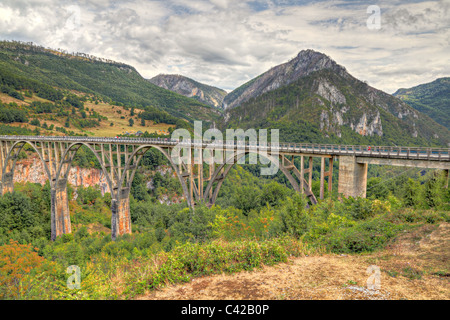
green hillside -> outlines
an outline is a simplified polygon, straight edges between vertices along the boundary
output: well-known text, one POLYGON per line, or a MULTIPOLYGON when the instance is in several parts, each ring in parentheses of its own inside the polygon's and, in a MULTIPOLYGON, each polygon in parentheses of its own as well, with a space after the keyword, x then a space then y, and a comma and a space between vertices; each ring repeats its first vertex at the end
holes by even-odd
POLYGON ((430 83, 423 84, 407 89, 400 89, 395 92, 394 95, 421 112, 426 114, 438 123, 444 126, 448 129, 450 129, 450 77, 440 78, 430 83))
POLYGON ((0 43, 0 82, 4 88, 3 91, 29 89, 41 97, 55 101, 62 98, 60 90, 73 90, 93 95, 95 99, 113 104, 140 108, 153 107, 166 112, 173 116, 191 121, 196 120, 203 120, 209 122, 218 117, 219 113, 208 106, 197 101, 161 88, 147 81, 132 67, 125 64, 103 59, 96 58, 85 54, 67 54, 29 44, 5 41, 0 43))

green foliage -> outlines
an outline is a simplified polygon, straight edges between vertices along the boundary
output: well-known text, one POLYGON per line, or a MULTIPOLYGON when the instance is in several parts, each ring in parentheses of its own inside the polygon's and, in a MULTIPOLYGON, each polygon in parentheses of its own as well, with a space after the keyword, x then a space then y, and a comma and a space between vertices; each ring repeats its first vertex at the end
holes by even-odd
POLYGON ((39 114, 44 113, 51 113, 55 112, 56 108, 56 105, 52 103, 46 102, 34 101, 30 104, 30 108, 39 114))
POLYGON ((81 187, 77 188, 77 195, 78 193, 77 202, 80 204, 85 204, 92 205, 96 203, 97 199, 101 198, 101 192, 99 187, 88 186, 87 188, 81 187))
POLYGON ((63 94, 59 91, 53 88, 52 86, 30 78, 28 74, 24 71, 19 71, 15 68, 9 63, 4 63, 9 61, 4 54, 0 55, 0 56, 0 83, 3 89, 6 85, 11 92, 11 88, 18 90, 28 89, 30 91, 34 92, 38 96, 45 99, 53 101, 61 100, 63 98, 63 94))
POLYGON ((73 160, 72 164, 73 166, 77 166, 83 168, 95 168, 100 169, 101 167, 99 162, 97 158, 93 152, 87 147, 83 145, 77 152, 74 157, 73 160))
POLYGON ((71 94, 66 96, 66 100, 65 101, 69 103, 69 104, 75 108, 82 109, 84 108, 84 104, 83 103, 78 96, 74 95, 75 94, 71 94))
POLYGON ((26 128, 9 126, 8 125, 0 124, 0 134, 3 135, 35 135, 39 134, 39 133, 26 128))
POLYGON ((288 198, 285 204, 281 209, 280 216, 281 214, 282 228, 283 232, 296 237, 300 237, 307 232, 309 228, 310 220, 309 214, 305 211, 305 205, 306 203, 302 196, 296 194, 293 198, 288 198))
POLYGON ((0 103, 0 122, 5 123, 21 122, 24 123, 28 122, 28 120, 27 113, 23 110, 15 108, 7 108, 3 106, 4 105, 0 103))
POLYGON ((176 128, 183 128, 187 129, 191 127, 188 123, 172 115, 165 111, 160 110, 154 107, 147 107, 145 111, 140 113, 137 117, 141 118, 141 124, 143 120, 145 125, 145 120, 150 120, 154 122, 155 123, 161 123, 172 124, 176 125, 176 128))
POLYGON ((30 124, 36 126, 40 126, 41 124, 39 120, 37 119, 32 119, 30 122, 30 124))
POLYGON ((188 208, 182 210, 177 213, 169 230, 177 238, 184 242, 188 240, 195 242, 204 242, 211 239, 212 229, 211 224, 215 216, 214 212, 203 206, 195 207, 195 212, 194 212, 188 208))
POLYGON ((28 184, 28 190, 26 194, 19 192, 8 193, 0 198, 0 244, 7 243, 8 239, 18 240, 21 243, 31 243, 40 239, 50 238, 50 216, 43 213, 50 208, 48 197, 41 196, 44 189, 36 185, 28 184))
MULTIPOLYGON (((103 231, 89 231, 93 224, 101 224, 103 228, 110 228, 110 214, 111 196, 108 192, 103 198, 97 188, 78 188, 76 201, 71 202, 72 223, 73 233, 58 237, 56 241, 50 241, 50 185, 41 186, 37 184, 16 185, 16 192, 0 197, 0 245, 5 245, 12 239, 22 243, 30 243, 38 249, 39 256, 57 268, 52 271, 42 271, 42 292, 30 290, 26 295, 12 297, 19 298, 27 296, 77 299, 130 297, 167 284, 188 281, 194 277, 225 272, 236 272, 287 261, 287 257, 321 252, 348 253, 363 253, 381 249, 401 231, 422 223, 432 224, 450 220, 448 212, 442 209, 416 209, 403 206, 399 199, 389 194, 385 199, 347 199, 340 201, 329 198, 308 209, 304 198, 276 182, 262 183, 255 185, 260 190, 259 202, 251 208, 239 209, 229 205, 223 208, 217 205, 210 208, 198 204, 193 212, 183 203, 170 206, 150 201, 149 194, 141 200, 130 198, 130 206, 133 234, 121 236, 115 241, 103 231), (83 273, 82 290, 70 291, 62 285, 67 277, 64 273, 65 267, 74 264, 79 265, 83 273), (118 287, 112 280, 117 277, 123 279, 118 287)), ((248 189, 252 182, 246 179, 247 173, 240 169, 230 175, 239 190, 242 186, 248 189)), ((431 174, 424 176, 423 188, 433 190, 440 178, 431 174)), ((414 270, 404 270, 403 274, 408 277, 420 277, 414 270)), ((430 191, 433 201, 447 197, 447 191, 441 192, 438 198, 430 191)), ((145 183, 144 175, 136 175, 137 187, 145 183)), ((75 193, 69 187, 69 198, 75 193)), ((426 191, 420 196, 427 197, 426 191)))
POLYGON ((23 101, 24 100, 24 96, 21 93, 6 85, 2 85, 0 88, 0 92, 5 93, 12 97, 23 101))
POLYGON ((373 209, 372 202, 371 200, 363 198, 357 198, 355 199, 351 197, 348 197, 350 198, 344 200, 350 208, 349 213, 352 218, 356 220, 363 220, 372 217, 375 213, 373 209))
POLYGON ((221 188, 216 204, 222 207, 226 207, 231 206, 241 210, 247 215, 252 209, 258 210, 264 207, 268 204, 271 206, 279 206, 284 199, 293 193, 292 189, 288 189, 283 185, 275 181, 259 179, 252 174, 254 170, 258 172, 259 168, 247 165, 245 170, 242 166, 236 166, 231 169, 221 188))
POLYGON ((334 229, 331 233, 325 240, 325 242, 332 252, 341 253, 351 253, 370 252, 381 248, 402 229, 402 225, 396 225, 380 218, 376 218, 363 222, 352 227, 334 229))

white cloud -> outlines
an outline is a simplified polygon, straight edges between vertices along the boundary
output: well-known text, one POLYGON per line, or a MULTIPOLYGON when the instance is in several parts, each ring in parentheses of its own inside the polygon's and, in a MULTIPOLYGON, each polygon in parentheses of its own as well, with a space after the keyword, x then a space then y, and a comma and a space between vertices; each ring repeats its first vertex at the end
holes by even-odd
POLYGON ((200 81, 226 89, 231 90, 270 68, 295 56, 300 50, 311 48, 325 53, 347 68, 355 77, 366 80, 373 86, 391 93, 400 87, 408 87, 433 80, 437 77, 450 75, 449 51, 450 41, 450 1, 426 1, 411 3, 404 1, 378 1, 381 11, 381 30, 368 30, 366 25, 368 1, 295 1, 277 0, 245 1, 233 0, 109 1, 5 0, 0 3, 0 38, 30 41, 50 47, 88 53, 133 65, 144 77, 149 78, 160 73, 179 73, 200 81), (74 5, 80 6, 79 26, 74 28, 73 12, 69 8, 74 5))

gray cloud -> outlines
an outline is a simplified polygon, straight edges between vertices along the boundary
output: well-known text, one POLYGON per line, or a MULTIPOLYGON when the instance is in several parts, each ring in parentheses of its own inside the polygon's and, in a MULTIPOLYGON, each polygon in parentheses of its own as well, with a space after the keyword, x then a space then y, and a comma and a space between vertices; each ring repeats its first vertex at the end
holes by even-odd
POLYGON ((270 68, 295 56, 300 50, 310 48, 324 52, 343 65, 355 76, 382 90, 392 92, 401 87, 408 87, 450 74, 450 64, 448 52, 450 41, 449 21, 450 1, 378 1, 381 12, 381 30, 368 30, 366 25, 368 1, 286 1, 193 0, 149 1, 81 0, 77 1, 39 0, 5 0, 0 3, 0 38, 35 42, 44 46, 88 53, 133 65, 144 77, 149 78, 161 73, 178 73, 212 85, 231 90, 270 68), (73 6, 79 6, 79 20, 74 19, 73 6))

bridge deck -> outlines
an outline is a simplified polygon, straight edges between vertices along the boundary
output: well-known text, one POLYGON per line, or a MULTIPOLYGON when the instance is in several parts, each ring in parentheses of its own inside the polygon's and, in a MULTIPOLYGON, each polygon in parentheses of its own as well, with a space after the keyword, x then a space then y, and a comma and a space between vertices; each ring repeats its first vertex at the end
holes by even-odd
POLYGON ((259 144, 261 143, 241 142, 235 141, 234 144, 227 144, 220 141, 211 142, 198 140, 191 140, 180 142, 174 139, 138 138, 126 138, 122 137, 118 138, 98 137, 79 137, 65 136, 61 137, 39 136, 0 136, 0 141, 35 141, 75 143, 79 142, 105 144, 138 145, 148 144, 163 147, 174 146, 178 144, 184 147, 188 146, 198 148, 204 148, 211 147, 216 149, 231 148, 250 151, 256 149, 264 151, 294 154, 309 154, 333 156, 352 156, 378 158, 401 159, 416 160, 414 159, 446 162, 450 162, 450 148, 428 148, 412 147, 390 146, 372 146, 350 145, 317 144, 297 143, 285 143, 287 142, 259 144))

